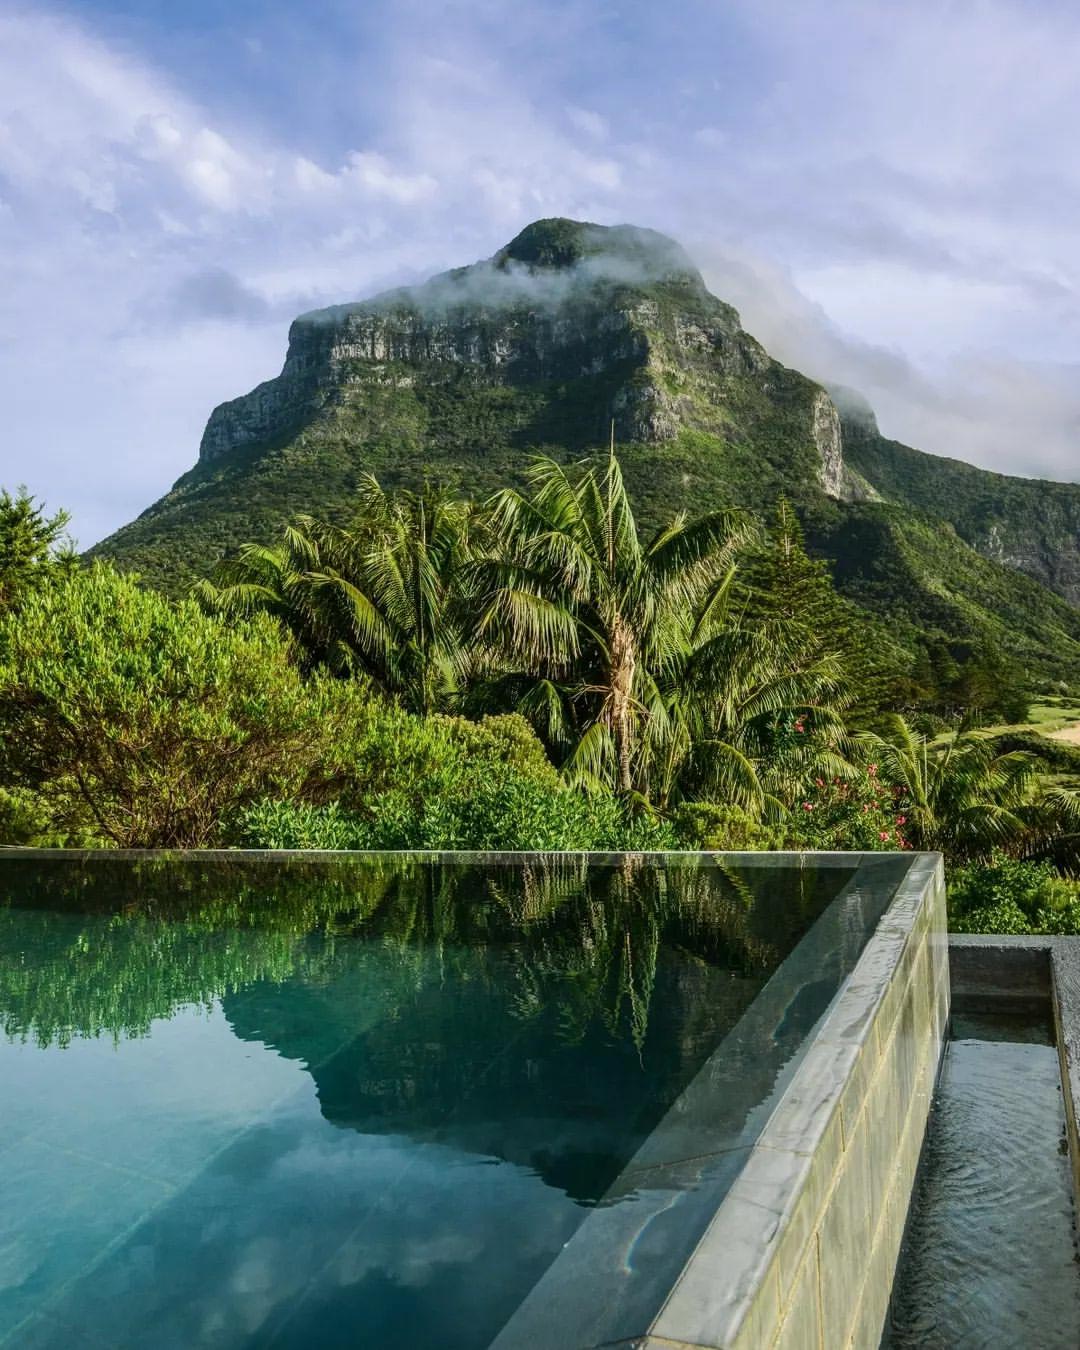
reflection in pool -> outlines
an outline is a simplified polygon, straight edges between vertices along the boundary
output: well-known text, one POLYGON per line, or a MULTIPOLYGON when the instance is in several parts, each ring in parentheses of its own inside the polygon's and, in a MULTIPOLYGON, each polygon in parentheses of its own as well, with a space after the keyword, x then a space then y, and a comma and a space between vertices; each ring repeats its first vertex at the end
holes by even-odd
MULTIPOLYGON (((887 896, 852 884, 856 864, 753 867, 697 858, 456 862, 376 855, 322 860, 0 860, 0 1345, 54 1347, 486 1347, 594 1206, 640 1201, 616 1182, 625 1164, 722 1042, 731 1146, 739 1146, 860 949, 887 896), (844 888, 819 955, 781 991, 763 1040, 738 1039, 756 995, 818 917, 844 888)), ((634 1283, 634 1298, 659 1299, 680 1261, 680 1243, 664 1243, 664 1255, 634 1283)))

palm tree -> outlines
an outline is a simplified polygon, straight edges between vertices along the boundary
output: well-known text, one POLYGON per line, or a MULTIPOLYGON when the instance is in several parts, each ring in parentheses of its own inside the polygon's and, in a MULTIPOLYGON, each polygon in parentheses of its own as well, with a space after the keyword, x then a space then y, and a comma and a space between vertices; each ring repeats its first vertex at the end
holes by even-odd
POLYGON ((350 653, 338 630, 337 616, 312 584, 312 578, 328 573, 335 550, 335 531, 308 516, 300 516, 295 524, 286 527, 279 543, 267 546, 251 543, 242 546, 237 555, 219 564, 216 583, 204 579, 194 584, 192 593, 207 612, 241 617, 264 611, 279 620, 291 636, 302 667, 307 671, 321 665, 343 674, 350 668, 350 653))
POLYGON ((204 605, 217 611, 242 614, 264 609, 280 618, 294 638, 308 667, 324 664, 340 674, 364 673, 381 692, 397 697, 409 710, 428 714, 453 698, 468 660, 462 641, 462 577, 476 518, 469 504, 437 488, 389 496, 370 475, 360 483, 358 525, 346 529, 305 516, 285 530, 281 543, 271 547, 249 544, 221 567, 218 586, 203 581, 195 590, 204 605))
POLYGON ((842 717, 852 699, 841 656, 808 629, 771 620, 747 621, 727 604, 715 606, 699 627, 670 687, 672 732, 662 758, 665 796, 681 787, 683 794, 722 800, 756 816, 779 817, 806 793, 806 785, 816 776, 846 775, 850 771, 849 740, 842 717))
POLYGON ((562 749, 566 774, 579 784, 613 786, 625 796, 636 793, 647 799, 657 750, 669 739, 680 711, 674 689, 696 637, 729 590, 736 556, 754 531, 742 513, 721 509, 690 522, 681 514, 644 544, 639 535, 617 460, 612 452, 603 471, 591 468, 572 481, 562 466, 546 458, 535 462, 529 473, 531 491, 503 490, 490 503, 490 535, 499 545, 473 564, 471 572, 481 598, 475 636, 502 653, 520 688, 520 708, 532 714, 552 744, 562 749))
POLYGON ((862 738, 868 754, 877 761, 877 774, 885 783, 901 788, 907 820, 904 832, 915 848, 942 851, 958 862, 987 858, 996 849, 1020 855, 1073 854, 1080 820, 1080 803, 1074 793, 1045 786, 1037 757, 1024 751, 999 753, 992 738, 963 726, 939 746, 913 730, 901 716, 895 715, 890 736, 868 735, 862 738))

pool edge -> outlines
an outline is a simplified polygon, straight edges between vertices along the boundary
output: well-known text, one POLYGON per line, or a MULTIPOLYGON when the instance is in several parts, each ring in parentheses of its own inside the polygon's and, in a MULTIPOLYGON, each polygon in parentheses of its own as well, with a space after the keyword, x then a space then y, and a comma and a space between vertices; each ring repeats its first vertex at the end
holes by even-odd
POLYGON ((944 877, 940 854, 917 857, 804 1059, 642 1345, 707 1347, 711 1350, 792 1350, 806 1346, 878 1348, 883 1328, 948 1020, 950 992, 944 877))

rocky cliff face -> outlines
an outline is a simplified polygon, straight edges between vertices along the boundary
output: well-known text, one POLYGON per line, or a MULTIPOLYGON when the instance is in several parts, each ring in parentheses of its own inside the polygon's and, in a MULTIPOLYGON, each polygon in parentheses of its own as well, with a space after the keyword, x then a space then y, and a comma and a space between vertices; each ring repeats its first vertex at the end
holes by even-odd
POLYGON ((737 312, 708 293, 700 275, 676 243, 650 231, 545 221, 529 227, 492 259, 438 276, 424 285, 305 315, 292 324, 282 374, 212 412, 200 448, 200 463, 212 464, 238 449, 279 443, 333 408, 352 403, 363 388, 432 391, 453 385, 535 392, 582 382, 594 384, 596 408, 614 420, 619 443, 654 444, 675 441, 684 428, 714 433, 727 419, 723 396, 733 383, 751 382, 767 397, 770 382, 803 386, 804 442, 819 457, 818 481, 829 495, 847 495, 839 417, 827 393, 772 361, 757 342, 740 329, 737 312))
POLYGON ((842 435, 838 411, 832 400, 823 389, 815 395, 812 406, 812 436, 820 458, 819 478, 823 489, 828 496, 842 499, 848 495, 844 469, 842 435))

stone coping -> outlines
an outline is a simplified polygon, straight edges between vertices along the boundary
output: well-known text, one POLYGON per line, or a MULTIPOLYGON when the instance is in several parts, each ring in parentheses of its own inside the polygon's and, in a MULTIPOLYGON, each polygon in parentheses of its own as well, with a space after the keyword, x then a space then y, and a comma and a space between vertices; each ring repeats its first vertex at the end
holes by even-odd
POLYGON ((892 852, 868 853, 853 851, 654 850, 636 851, 537 850, 438 850, 416 849, 376 850, 261 849, 84 849, 40 848, 0 845, 0 859, 82 862, 157 859, 172 861, 231 861, 287 859, 308 860, 389 859, 398 858, 445 863, 518 864, 527 860, 552 860, 564 858, 596 863, 617 863, 628 858, 652 860, 666 859, 712 861, 731 860, 758 867, 791 867, 817 863, 854 869, 872 859, 901 859, 917 856, 892 852))
MULTIPOLYGON (((936 885, 943 903, 943 873, 941 855, 918 855, 822 1025, 786 1093, 766 1125, 739 1178, 653 1326, 656 1343, 752 1350, 771 1345, 781 1319, 761 1290, 776 1275, 780 1306, 793 1305, 799 1250, 812 1235, 815 1188, 830 1185, 833 1153, 850 1146, 885 1037, 897 1038, 906 986, 913 985, 932 919, 929 894, 936 885)), ((858 1184, 870 1190, 863 1200, 871 1212, 885 1200, 892 1160, 883 1141, 871 1141, 868 1173, 858 1184)), ((820 1318, 825 1344, 847 1345, 850 1326, 838 1317, 831 1328, 824 1269, 819 1277, 820 1318)), ((843 1251, 838 1242, 825 1251, 828 1235, 823 1221, 818 1252, 820 1263, 855 1257, 869 1263, 872 1251, 843 1251)), ((812 1337, 818 1318, 794 1308, 791 1321, 798 1324, 792 1341, 812 1337)), ((830 1280, 857 1290, 865 1272, 855 1265, 845 1271, 829 1271, 830 1280)), ((925 1118, 914 1120, 917 1157, 925 1118)), ((939 1048, 931 1054, 931 1082, 936 1076, 939 1048)), ((945 1031, 940 1018, 934 1033, 940 1041, 945 1031)), ((935 991, 942 987, 941 975, 933 974, 935 991)), ((870 1332, 875 1345, 881 1324, 870 1332)), ((909 1092, 917 1087, 913 1069, 909 1092)))
POLYGON ((1077 1208, 1080 1213, 1080 937, 1071 937, 950 934, 949 957, 957 1007, 1025 1010, 1049 1005, 1053 1015, 1060 1063, 1069 1148, 1077 1208))

